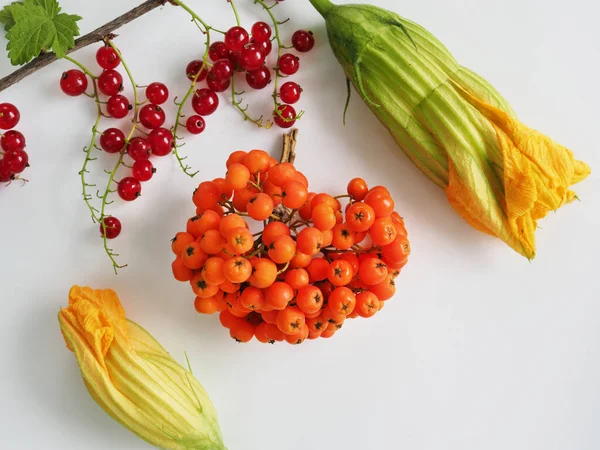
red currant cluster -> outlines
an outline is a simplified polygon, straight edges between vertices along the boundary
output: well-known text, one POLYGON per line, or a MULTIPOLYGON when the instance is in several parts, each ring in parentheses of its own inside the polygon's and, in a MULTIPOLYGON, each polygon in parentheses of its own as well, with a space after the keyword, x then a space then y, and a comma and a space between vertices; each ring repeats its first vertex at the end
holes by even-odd
MULTIPOLYGON (((273 49, 272 42, 275 38, 280 46, 276 65, 274 69, 276 82, 274 97, 275 105, 273 120, 279 127, 286 128, 292 127, 299 116, 292 105, 299 101, 302 90, 298 84, 290 81, 285 83, 277 91, 278 77, 286 77, 297 73, 300 67, 300 58, 292 53, 281 54, 281 43, 277 28, 277 35, 273 39, 271 26, 264 22, 256 22, 252 27, 250 33, 241 26, 234 26, 225 33, 223 41, 212 42, 208 49, 208 56, 212 64, 200 59, 191 61, 186 68, 186 76, 193 82, 206 81, 206 88, 195 90, 192 102, 192 108, 196 114, 188 117, 185 128, 192 134, 199 134, 205 129, 205 122, 203 117, 212 114, 220 104, 216 93, 225 91, 233 84, 235 73, 244 73, 247 86, 257 90, 264 89, 272 80, 272 72, 267 65, 267 60, 273 49), (284 103, 279 103, 278 98, 284 103)), ((314 47, 314 38, 311 32, 302 30, 297 30, 292 37, 292 47, 299 52, 307 52, 314 47)), ((239 107, 240 103, 235 100, 236 91, 233 86, 234 106, 239 107)), ((254 122, 259 124, 260 120, 254 122)))
POLYGON ((13 129, 18 123, 20 119, 20 114, 16 106, 10 103, 0 103, 0 130, 9 130, 2 133, 0 131, 0 183, 9 183, 14 180, 29 166, 28 162, 29 160, 28 155, 24 150, 26 143, 24 135, 20 132, 13 129))
POLYGON ((173 275, 178 281, 189 282, 196 297, 194 304, 197 311, 204 314, 220 313, 221 322, 238 342, 248 342, 254 337, 264 343, 284 340, 292 344, 300 344, 306 339, 329 338, 339 330, 347 318, 372 318, 395 293, 395 280, 409 259, 410 247, 403 219, 394 210, 394 203, 387 189, 381 185, 369 189, 364 179, 356 178, 348 183, 347 194, 336 197, 323 193, 309 192, 307 178, 289 162, 278 163, 262 150, 232 152, 227 162, 227 173, 225 177, 201 183, 193 195, 197 215, 188 220, 185 232, 178 232, 171 245, 176 257, 172 265, 173 275), (253 235, 246 217, 261 224, 263 229, 253 235), (349 199, 344 210, 339 198, 349 199))
MULTIPOLYGON (((104 195, 97 195, 103 200, 100 211, 90 205, 91 197, 85 193, 85 188, 91 186, 84 182, 84 196, 95 220, 100 222, 100 234, 106 239, 114 239, 120 234, 122 226, 118 218, 104 214, 108 194, 113 191, 112 183, 117 183, 116 192, 123 201, 133 201, 141 195, 142 183, 150 180, 156 171, 150 159, 151 156, 167 156, 173 151, 173 132, 163 126, 167 117, 161 106, 168 100, 169 94, 168 88, 162 83, 154 82, 144 88, 146 100, 141 99, 138 93, 139 86, 132 82, 135 97, 132 103, 123 93, 123 77, 117 69, 122 62, 122 55, 111 42, 107 42, 96 52, 96 60, 102 71, 97 77, 81 64, 71 59, 81 69, 72 69, 63 73, 60 82, 61 91, 70 96, 78 96, 84 93, 95 100, 99 111, 90 146, 86 148, 87 158, 81 173, 82 178, 87 171, 86 164, 94 158, 89 157, 91 149, 96 147, 96 135, 99 134, 99 148, 109 154, 117 154, 119 158, 111 174, 109 184, 104 195), (101 117, 118 120, 127 118, 132 114, 130 131, 123 131, 122 127, 110 127, 99 133, 98 128, 101 117), (130 173, 116 182, 115 175, 121 165, 129 169, 130 173), (90 79, 93 85, 92 94, 86 94, 90 79), (106 96, 104 101, 100 96, 106 96)), ((128 68, 124 66, 129 76, 128 68)))

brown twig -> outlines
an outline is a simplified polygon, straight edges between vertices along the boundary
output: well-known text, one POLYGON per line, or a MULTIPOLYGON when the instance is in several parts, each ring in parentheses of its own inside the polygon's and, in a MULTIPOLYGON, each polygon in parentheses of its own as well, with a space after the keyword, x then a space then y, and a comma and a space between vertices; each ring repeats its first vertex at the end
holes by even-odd
POLYGON ((284 138, 282 155, 279 162, 288 162, 293 164, 296 156, 295 149, 297 141, 298 133, 298 129, 295 128, 290 131, 290 133, 284 134, 284 138))
MULTIPOLYGON (((73 48, 67 51, 67 54, 76 51, 89 45, 103 40, 107 36, 124 25, 156 8, 165 4, 168 0, 148 0, 113 20, 91 32, 77 39, 73 48)), ((42 54, 20 68, 0 80, 0 92, 6 89, 19 81, 25 77, 50 64, 58 59, 55 53, 50 52, 42 54)))

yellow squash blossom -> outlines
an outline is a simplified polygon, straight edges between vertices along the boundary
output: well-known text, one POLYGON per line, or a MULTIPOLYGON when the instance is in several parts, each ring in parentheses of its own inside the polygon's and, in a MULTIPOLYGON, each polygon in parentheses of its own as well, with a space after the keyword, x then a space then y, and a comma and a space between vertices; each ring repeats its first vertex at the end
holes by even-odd
POLYGON ((571 152, 542 134, 522 124, 506 101, 486 80, 464 67, 460 66, 443 44, 422 27, 391 12, 369 5, 334 5, 328 0, 309 0, 325 18, 330 43, 348 78, 371 109, 411 160, 433 181, 445 190, 449 201, 456 211, 476 229, 501 239, 518 252, 528 258, 535 257, 535 232, 538 220, 576 198, 571 186, 585 178, 591 172, 587 165, 575 159, 571 152))
POLYGON ((195 377, 176 362, 150 334, 134 322, 127 320, 118 297, 112 290, 95 290, 74 286, 69 293, 69 307, 60 310, 58 317, 62 333, 68 348, 73 351, 78 362, 84 382, 91 396, 109 415, 141 438, 160 448, 183 450, 225 450, 215 410, 207 394, 195 377))

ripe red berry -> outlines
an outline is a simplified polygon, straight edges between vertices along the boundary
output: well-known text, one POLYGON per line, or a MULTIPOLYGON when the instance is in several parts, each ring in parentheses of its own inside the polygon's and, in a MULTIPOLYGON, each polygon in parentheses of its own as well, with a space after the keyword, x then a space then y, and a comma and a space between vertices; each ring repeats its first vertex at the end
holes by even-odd
POLYGON ((295 49, 300 52, 307 52, 311 50, 314 46, 315 41, 312 32, 304 30, 298 30, 293 34, 292 39, 292 44, 295 49))
POLYGON ((127 98, 122 95, 118 94, 109 98, 106 105, 106 110, 109 115, 114 118, 119 119, 123 118, 127 116, 132 107, 127 98))
POLYGON ((19 111, 16 106, 10 103, 0 103, 0 129, 8 130, 12 128, 17 125, 20 119, 20 115, 19 111))
POLYGON ((273 113, 274 121, 279 127, 284 128, 288 128, 292 127, 295 123, 296 119, 296 111, 292 106, 288 105, 279 105, 277 111, 273 113))
POLYGON ((10 130, 5 132, 0 139, 0 146, 4 151, 8 152, 17 150, 21 150, 25 148, 26 142, 25 138, 23 134, 16 130, 10 130))
POLYGON ((140 137, 136 137, 131 139, 127 147, 127 152, 131 158, 135 161, 141 160, 145 160, 149 159, 151 152, 151 148, 149 143, 147 139, 140 137))
POLYGON ((211 76, 208 76, 206 81, 208 89, 217 92, 223 92, 228 89, 231 83, 231 79, 221 80, 215 78, 211 76))
POLYGON ((197 115, 191 115, 186 121, 186 129, 192 134, 199 134, 203 132, 205 128, 205 121, 201 116, 197 115))
POLYGON ((265 55, 260 45, 256 43, 250 43, 245 45, 240 54, 239 61, 240 66, 243 70, 250 71, 257 70, 264 64, 265 60, 265 55))
POLYGON ((213 90, 204 88, 196 91, 193 97, 192 102, 192 107, 196 113, 202 116, 210 115, 215 112, 219 104, 219 99, 217 95, 213 90))
POLYGON ((267 23, 263 22, 257 22, 252 26, 251 31, 253 39, 257 42, 262 42, 269 41, 272 33, 271 27, 267 23))
POLYGON ((244 45, 249 42, 249 36, 247 31, 243 28, 238 26, 234 26, 227 31, 224 39, 226 46, 230 51, 236 52, 240 52, 244 45))
POLYGON ((294 82, 285 82, 280 88, 280 97, 283 102, 289 104, 293 104, 297 102, 300 98, 300 93, 301 95, 302 90, 298 84, 294 82))
POLYGON ((125 136, 123 132, 119 129, 115 128, 110 128, 105 130, 100 137, 100 145, 102 149, 108 153, 116 153, 120 152, 123 148, 125 144, 125 136))
POLYGON ((161 127, 153 130, 149 133, 148 137, 148 141, 150 145, 152 154, 161 157, 170 154, 173 149, 173 134, 170 130, 161 127))
POLYGON ((96 59, 100 67, 107 70, 114 69, 120 64, 120 58, 116 51, 110 46, 110 45, 106 44, 99 48, 96 54, 96 59))
POLYGON ((281 56, 279 60, 279 69, 282 74, 287 75, 293 75, 298 71, 300 66, 299 62, 299 58, 297 56, 290 53, 286 53, 281 56))
POLYGON ((206 68, 203 68, 203 60, 193 60, 187 65, 186 70, 186 75, 189 80, 193 81, 196 76, 200 71, 200 73, 196 79, 196 81, 201 81, 205 79, 207 75, 207 71, 206 68))
POLYGON ((76 69, 72 69, 62 73, 60 84, 62 91, 66 94, 70 96, 78 96, 82 94, 86 91, 88 84, 88 80, 84 72, 76 69))
POLYGON ((246 74, 246 79, 247 83, 251 88, 259 90, 264 88, 270 83, 271 79, 271 72, 265 65, 257 70, 248 72, 246 74))
POLYGON ((15 179, 14 175, 8 166, 7 161, 4 160, 6 159, 1 159, 0 162, 0 183, 4 183, 9 182, 15 179))
POLYGON ((226 80, 230 79, 233 75, 233 67, 229 59, 221 59, 214 62, 213 66, 209 73, 209 77, 211 76, 219 80, 226 80))
POLYGON ((119 236, 122 230, 122 226, 120 220, 115 217, 109 216, 103 218, 102 222, 99 227, 101 236, 104 237, 106 230, 106 239, 113 239, 119 236))
POLYGON ((214 62, 219 61, 217 60, 228 58, 230 51, 226 46, 225 42, 220 41, 216 41, 211 44, 209 48, 209 58, 214 62))
POLYGON ((147 86, 145 91, 146 97, 151 103, 158 105, 165 103, 168 99, 169 93, 167 86, 162 83, 158 82, 152 82, 147 86))
POLYGON ((19 174, 25 170, 29 166, 28 161, 28 154, 24 150, 20 149, 18 150, 14 150, 6 153, 2 162, 6 165, 12 174, 19 174))
POLYGON ((163 109, 159 106, 154 104, 145 104, 141 109, 139 113, 139 120, 141 124, 145 127, 149 129, 155 129, 162 126, 165 121, 165 113, 163 109))
POLYGON ((269 40, 261 42, 257 42, 253 40, 251 43, 255 43, 258 44, 265 58, 271 53, 272 49, 272 42, 269 40))
POLYGON ((132 176, 136 179, 141 182, 145 182, 150 180, 156 171, 156 170, 150 160, 140 160, 134 162, 132 169, 132 176))
POLYGON ((136 179, 132 177, 127 177, 118 182, 117 190, 119 197, 126 201, 132 201, 141 195, 141 186, 140 182, 136 179))
POLYGON ((123 79, 120 73, 115 70, 109 69, 102 72, 98 78, 98 87, 100 91, 104 94, 108 96, 112 96, 118 94, 123 88, 123 79))

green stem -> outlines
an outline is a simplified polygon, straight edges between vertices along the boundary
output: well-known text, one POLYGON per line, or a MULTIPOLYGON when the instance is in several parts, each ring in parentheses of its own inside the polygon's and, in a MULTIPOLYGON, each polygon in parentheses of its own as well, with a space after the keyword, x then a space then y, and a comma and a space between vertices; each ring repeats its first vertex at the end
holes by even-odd
POLYGON ((126 138, 126 145, 133 136, 133 134, 137 128, 137 124, 139 105, 139 101, 136 83, 128 67, 119 50, 112 41, 108 41, 108 43, 115 51, 119 57, 122 65, 126 72, 132 86, 134 98, 134 104, 133 125, 131 130, 126 138))
POLYGON ((283 117, 279 109, 281 105, 278 101, 279 91, 279 80, 282 75, 281 75, 278 64, 282 54, 282 50, 285 48, 282 42, 279 29, 279 25, 284 22, 279 22, 272 12, 271 9, 279 4, 275 2, 271 7, 267 6, 264 0, 254 0, 254 3, 260 4, 270 17, 274 29, 276 42, 277 42, 277 64, 275 68, 275 77, 273 86, 273 93, 272 95, 274 103, 274 109, 273 113, 280 117, 280 118, 286 122, 291 122, 300 119, 304 112, 304 111, 298 112, 294 118, 288 119, 283 117))
POLYGON ((207 23, 202 20, 202 18, 197 15, 194 11, 181 1, 179 0, 174 0, 174 2, 178 4, 180 6, 192 16, 192 18, 200 22, 204 27, 207 32, 209 32, 211 28, 207 23))
POLYGON ((236 22, 238 27, 242 25, 241 24, 239 16, 235 5, 233 0, 228 0, 228 1, 230 4, 232 9, 235 16, 236 22))
POLYGON ((309 0, 310 2, 321 15, 325 18, 330 11, 336 6, 328 0, 309 0))

